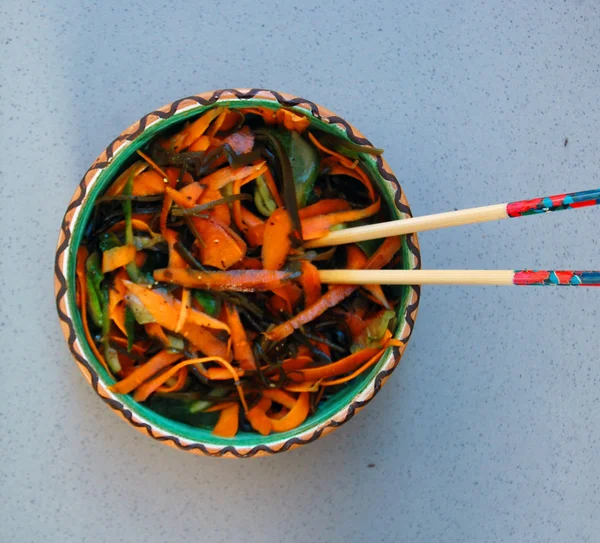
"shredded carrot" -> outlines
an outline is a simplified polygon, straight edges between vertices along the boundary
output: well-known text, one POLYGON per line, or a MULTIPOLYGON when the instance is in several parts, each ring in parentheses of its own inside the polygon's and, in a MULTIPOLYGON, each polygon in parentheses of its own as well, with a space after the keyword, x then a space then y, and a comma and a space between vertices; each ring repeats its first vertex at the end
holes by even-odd
POLYGON ((284 391, 280 389, 267 389, 262 392, 263 397, 271 400, 289 409, 292 409, 296 403, 297 400, 292 396, 284 391))
MULTIPOLYGON (((181 308, 182 302, 166 293, 137 284, 130 281, 124 280, 123 282, 130 293, 134 294, 149 312, 158 324, 169 330, 176 332, 177 323, 181 308)), ((188 307, 185 322, 193 325, 205 327, 215 330, 223 330, 229 334, 231 329, 223 322, 205 313, 188 307)))
POLYGON ((186 208, 190 208, 194 206, 204 191, 204 187, 196 182, 187 185, 178 191, 170 187, 166 187, 166 192, 179 207, 186 208))
POLYGON ((345 199, 323 199, 309 206, 303 208, 299 210, 299 215, 300 219, 307 219, 313 217, 337 212, 350 210, 351 208, 350 204, 345 199))
POLYGON ((321 380, 315 382, 309 381, 304 382, 285 385, 285 390, 291 392, 317 392, 319 389, 321 380))
POLYGON ((158 387, 157 391, 163 393, 169 393, 179 391, 184 388, 186 384, 188 375, 188 368, 184 367, 177 373, 177 377, 175 382, 170 386, 162 385, 158 387))
POLYGON ((288 130, 300 133, 304 132, 310 125, 310 120, 305 116, 283 108, 279 108, 276 113, 276 117, 278 124, 283 125, 288 130))
POLYGON ((201 181, 203 184, 215 190, 221 189, 228 184, 238 179, 243 179, 245 183, 249 182, 265 172, 268 168, 265 161, 260 161, 253 165, 235 168, 230 166, 222 168, 205 177, 201 181))
POLYGON ((234 404, 227 407, 220 412, 220 416, 213 430, 214 435, 226 438, 232 438, 237 434, 239 422, 239 404, 234 404))
POLYGON ((325 167, 330 175, 345 175, 358 180, 365 186, 368 192, 370 200, 373 201, 376 199, 376 194, 372 184, 367 174, 358 166, 353 168, 349 168, 338 163, 332 156, 331 158, 325 158, 322 162, 322 166, 325 167))
POLYGON ((221 112, 223 108, 217 107, 209 110, 193 122, 187 126, 181 131, 174 135, 169 141, 169 146, 173 148, 175 152, 179 152, 185 149, 191 145, 203 135, 208 128, 210 124, 221 112))
MULTIPOLYGON (((206 211, 206 214, 215 219, 228 226, 231 224, 231 215, 229 207, 227 204, 220 204, 215 206, 211 209, 206 211)), ((202 194, 197 203, 201 205, 215 201, 223 197, 219 190, 207 187, 202 194)))
POLYGON ((272 420, 266 416, 266 412, 270 409, 272 402, 270 399, 263 397, 256 405, 246 412, 246 418, 253 428, 262 435, 269 435, 272 430, 272 420))
POLYGON ((284 285, 288 281, 297 275, 287 271, 263 270, 235 270, 224 272, 206 272, 187 269, 173 269, 167 268, 154 270, 154 277, 156 281, 179 285, 183 287, 224 291, 227 290, 243 292, 272 290, 284 285))
POLYGON ((141 151, 137 149, 137 152, 150 166, 154 171, 160 175, 164 182, 168 181, 169 177, 165 171, 160 168, 151 158, 141 151))
POLYGON ((122 193, 123 189, 132 175, 133 175, 134 179, 142 172, 147 169, 148 165, 147 163, 140 161, 133 164, 122 173, 111 185, 107 190, 106 193, 107 196, 112 196, 117 195, 122 193))
POLYGON ((305 241, 318 238, 324 236, 329 232, 330 228, 336 225, 359 220, 370 217, 378 212, 380 208, 380 201, 379 199, 366 208, 353 210, 343 211, 311 217, 302 220, 302 227, 303 237, 305 241))
MULTIPOLYGON (((126 301, 133 295, 148 311, 157 323, 168 330, 175 332, 177 324, 180 306, 181 302, 170 296, 128 281, 123 281, 129 292, 125 297, 126 301)), ((194 309, 189 309, 186 323, 179 332, 205 354, 222 357, 228 357, 226 344, 213 335, 210 331, 203 327, 208 326, 223 330, 226 325, 215 319, 194 309)))
POLYGON ((132 245, 124 245, 122 246, 118 246, 103 252, 102 265, 102 272, 107 273, 113 271, 118 268, 125 266, 133 261, 136 256, 136 248, 132 245))
POLYGON ((128 276, 124 269, 119 271, 114 278, 112 286, 109 290, 108 313, 109 317, 125 335, 127 334, 125 326, 125 307, 123 301, 125 294, 128 291, 122 281, 128 279, 128 276))
POLYGON ((166 186, 165 181, 166 177, 162 176, 153 170, 147 170, 137 176, 134 181, 131 194, 134 196, 144 196, 160 194, 164 192, 166 186))
POLYGON ((169 268, 187 268, 188 266, 186 262, 175 249, 175 245, 179 240, 179 234, 172 230, 165 228, 163 231, 163 236, 167 242, 169 251, 169 268))
POLYGON ((263 178, 278 208, 280 208, 284 206, 283 200, 282 200, 276 185, 272 173, 268 167, 263 174, 263 178))
POLYGON ((230 328, 233 345, 234 360, 238 361, 241 368, 247 370, 252 370, 256 369, 256 361, 253 354, 251 346, 248 341, 246 333, 236 308, 227 304, 226 307, 227 320, 230 328))
POLYGON ((203 152, 207 151, 210 146, 212 142, 212 138, 208 135, 204 135, 199 138, 193 143, 189 146, 188 151, 193 152, 199 152, 197 151, 203 152))
POLYGON ((287 210, 280 208, 273 212, 266 222, 262 251, 263 268, 269 270, 279 270, 285 263, 286 259, 291 247, 290 235, 292 231, 292 224, 291 219, 287 210))
POLYGON ((200 260, 203 265, 213 266, 222 270, 226 270, 239 261, 245 256, 246 250, 246 246, 243 240, 232 230, 218 220, 211 218, 206 218, 192 217, 191 221, 202 240, 202 244, 198 244, 198 251, 200 255, 200 260))
POLYGON ((342 165, 350 169, 354 169, 357 163, 339 153, 329 149, 320 143, 317 139, 313 134, 309 132, 308 134, 309 138, 314 145, 319 149, 326 154, 330 155, 337 158, 342 165))
POLYGON ((189 289, 184 288, 182 291, 182 295, 179 313, 178 319, 174 330, 176 333, 180 332, 183 326, 186 321, 188 313, 190 309, 191 297, 191 293, 189 289))
POLYGON ((263 245, 264 239, 264 234, 266 226, 265 222, 241 205, 241 219, 246 227, 245 236, 249 244, 253 247, 255 247, 263 245))
MULTIPOLYGON (((231 372, 227 368, 219 367, 213 367, 205 370, 203 374, 207 379, 220 381, 233 379, 231 372)), ((236 374, 238 378, 244 376, 244 369, 236 369, 236 374)))
POLYGON ((134 372, 124 379, 108 387, 113 393, 126 394, 131 392, 151 377, 164 368, 170 366, 185 356, 180 353, 171 353, 165 350, 162 350, 148 361, 142 365, 137 367, 134 372))
POLYGON ((216 356, 185 360, 175 365, 151 380, 146 382, 137 388, 134 394, 135 401, 145 401, 148 397, 152 393, 165 382, 178 372, 182 368, 191 365, 199 365, 210 362, 216 362, 229 369, 234 377, 236 388, 245 411, 247 411, 247 406, 244 394, 241 385, 237 379, 237 375, 233 367, 223 358, 216 356))
POLYGON ((297 357, 293 358, 285 359, 282 365, 283 368, 286 372, 293 371, 304 368, 313 361, 312 357, 307 355, 300 355, 300 353, 297 357))
POLYGON ((380 349, 367 347, 336 362, 314 368, 309 368, 298 370, 298 373, 301 374, 306 381, 315 381, 320 379, 338 376, 353 370, 358 366, 377 354, 380 349))
POLYGON ((301 392, 293 407, 290 409, 289 413, 279 420, 272 420, 272 430, 276 432, 285 432, 294 429, 303 423, 307 418, 309 411, 309 392, 301 392))
POLYGON ((351 374, 337 379, 329 380, 325 380, 321 382, 321 386, 325 387, 338 385, 349 381, 355 378, 359 375, 378 362, 385 351, 385 347, 366 362, 366 363, 351 374))
POLYGON ((311 263, 307 261, 302 261, 301 266, 302 274, 300 278, 300 283, 304 292, 304 300, 305 306, 313 305, 321 295, 321 284, 318 269, 311 263))

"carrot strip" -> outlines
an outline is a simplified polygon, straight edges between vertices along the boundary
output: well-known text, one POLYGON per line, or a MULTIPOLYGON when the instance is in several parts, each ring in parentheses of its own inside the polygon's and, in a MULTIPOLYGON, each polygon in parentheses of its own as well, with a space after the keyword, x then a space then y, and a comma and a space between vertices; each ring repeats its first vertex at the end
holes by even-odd
POLYGON ((163 385, 158 387, 157 391, 163 393, 169 393, 178 391, 184 388, 187 380, 188 374, 188 369, 189 368, 185 367, 178 371, 176 382, 170 386, 163 385))
POLYGON ((245 413, 246 418, 253 428, 262 435, 269 435, 272 430, 272 419, 266 416, 266 412, 270 408, 272 403, 270 399, 263 397, 256 405, 245 413))
POLYGON ((289 409, 293 408, 297 401, 294 397, 284 391, 280 389, 267 389, 262 392, 263 397, 271 400, 289 409))
POLYGON ((201 182, 212 189, 217 190, 238 179, 243 179, 246 183, 263 174, 268 168, 265 161, 261 161, 252 165, 235 168, 229 166, 222 168, 203 178, 201 182))
POLYGON ((299 280, 300 283, 304 292, 304 299, 305 307, 312 305, 318 300, 321 295, 321 284, 318 269, 311 263, 307 261, 302 261, 301 266, 301 270, 302 274, 299 280))
MULTIPOLYGON (((196 310, 191 309, 188 313, 186 322, 179 332, 198 349, 205 354, 222 357, 229 358, 227 345, 216 337, 203 326, 209 326, 221 329, 227 325, 196 310)), ((168 295, 164 295, 140 285, 124 280, 129 292, 125 296, 126 302, 132 295, 145 307, 157 323, 163 327, 174 332, 177 324, 180 302, 168 295)))
POLYGON ((286 271, 262 270, 236 270, 224 272, 205 272, 188 269, 173 269, 167 268, 154 270, 154 277, 156 281, 179 285, 184 287, 214 290, 229 290, 243 292, 272 290, 281 286, 299 274, 286 271))
POLYGON ((350 159, 328 148, 321 144, 313 134, 309 132, 308 134, 309 138, 314 145, 324 153, 332 156, 337 158, 342 165, 353 170, 357 164, 350 159))
POLYGON ((292 231, 292 222, 288 212, 284 208, 279 208, 273 212, 266 222, 262 251, 263 268, 269 270, 279 270, 285 263, 286 259, 291 247, 290 235, 292 231))
POLYGON ((107 273, 113 271, 118 268, 125 266, 134 260, 136 256, 136 248, 132 245, 124 245, 122 246, 118 246, 103 252, 102 265, 102 272, 107 273))
POLYGON ((283 199, 282 200, 276 185, 272 173, 268 167, 263 174, 263 178, 275 202, 279 208, 284 207, 283 199))
MULTIPOLYGON (((220 381, 233 379, 231 372, 227 368, 219 367, 212 367, 204 371, 203 374, 207 379, 212 380, 218 380, 220 381)), ((236 373, 238 378, 244 375, 244 369, 236 369, 236 373)))
POLYGON ((212 142, 212 138, 208 135, 204 135, 199 138, 192 144, 186 149, 191 152, 199 152, 197 151, 203 152, 207 151, 210 146, 212 142))
POLYGON ((309 381, 301 383, 291 384, 287 385, 284 387, 286 391, 295 392, 317 392, 320 386, 321 380, 315 382, 309 381))
POLYGON ((182 295, 179 314, 175 328, 175 332, 179 333, 185 322, 190 308, 191 298, 191 293, 189 289, 182 289, 182 295))
POLYGON ((299 210, 299 215, 300 219, 305 219, 316 216, 342 211, 350 210, 351 208, 350 204, 345 200, 341 199, 323 199, 309 206, 303 208, 299 210))
POLYGON ((137 152, 150 166, 154 171, 160 175, 163 180, 169 180, 169 177, 165 171, 160 168, 151 158, 141 151, 137 149, 137 152))
POLYGON ((231 438, 237 434, 239 422, 239 404, 234 404, 223 409, 220 414, 219 418, 213 430, 213 434, 220 437, 231 438))
POLYGON ((124 270, 120 270, 116 275, 109 291, 108 312, 109 317, 126 336, 127 334, 125 324, 125 307, 122 301, 127 290, 122 281, 128 279, 128 275, 124 270))
POLYGON ((164 192, 166 183, 165 182, 166 176, 162 176, 153 170, 148 170, 138 175, 134 180, 131 194, 135 196, 144 196, 160 194, 164 192))
POLYGON ((381 285, 365 285, 363 288, 370 294, 370 298, 377 303, 387 309, 392 309, 382 289, 381 285))
POLYGON ((252 349, 248 341, 247 336, 239 316, 237 309, 233 306, 226 305, 227 320, 230 328, 233 345, 234 360, 238 361, 242 369, 249 370, 256 369, 256 361, 253 354, 252 349))
POLYGON ((354 353, 336 362, 323 366, 298 370, 298 373, 302 375, 305 381, 314 381, 321 379, 338 376, 353 370, 357 367, 377 354, 381 348, 372 348, 368 347, 354 353))
POLYGON ((376 200, 376 194, 372 184, 367 174, 358 166, 353 168, 349 168, 338 163, 330 158, 327 158, 322 161, 322 166, 328 169, 328 173, 331 175, 345 175, 358 180, 366 187, 371 201, 376 200))
POLYGON ((297 114, 294 112, 283 108, 279 108, 276 113, 276 117, 278 124, 283 125, 288 130, 300 133, 304 132, 310 125, 310 120, 306 116, 297 114))
POLYGON ((106 193, 107 196, 112 196, 116 195, 121 194, 131 175, 133 175, 134 178, 147 169, 148 165, 147 163, 140 161, 133 164, 122 173, 111 185, 107 190, 106 193))
POLYGON ((263 245, 264 239, 264 234, 266 226, 265 222, 244 207, 240 206, 241 219, 246 226, 244 234, 249 244, 253 247, 263 245))
POLYGON ((169 251, 169 268, 187 268, 188 266, 186 262, 175 249, 175 245, 179 240, 179 234, 173 230, 165 228, 162 233, 164 238, 167 242, 169 251))
MULTIPOLYGON (((206 212, 209 216, 220 221, 222 223, 229 226, 231 222, 231 215, 229 207, 227 204, 219 204, 206 212)), ((215 201, 223 197, 219 190, 208 187, 202 194, 197 203, 200 205, 215 201)))
MULTIPOLYGON (((302 295, 302 290, 298 286, 291 282, 283 286, 275 289, 273 289, 273 293, 284 301, 284 305, 283 309, 289 313, 292 313, 294 307, 302 295)), ((282 306, 276 305, 277 308, 282 306)))
POLYGON ((321 237, 328 233, 331 227, 340 224, 360 220, 371 216, 377 213, 380 208, 380 201, 379 199, 366 208, 353 210, 335 212, 330 214, 311 217, 302 220, 302 230, 304 240, 309 240, 321 237))
POLYGON ((246 244, 238 235, 222 223, 215 219, 209 218, 205 219, 192 216, 191 221, 202 240, 202 244, 198 244, 198 248, 202 264, 212 266, 220 269, 225 270, 241 260, 245 256, 246 250, 246 244))
POLYGON ((253 108, 247 108, 243 111, 248 114, 253 113, 262 116, 266 124, 271 125, 277 124, 276 111, 272 109, 265 107, 258 106, 253 108))
POLYGON ((165 188, 167 195, 171 197, 174 202, 179 206, 183 208, 190 208, 194 206, 204 191, 204 187, 196 182, 187 185, 178 191, 169 187, 165 188))
POLYGON ((301 392, 297 400, 294 405, 284 417, 278 420, 272 418, 272 430, 275 432, 283 432, 291 430, 302 424, 307 418, 309 411, 309 392, 301 392))
MULTIPOLYGON (((169 330, 176 332, 175 328, 177 324, 179 314, 181 310, 181 302, 172 296, 129 281, 123 281, 129 292, 136 296, 137 298, 149 312, 158 324, 169 330)), ((229 334, 231 329, 223 322, 203 312, 190 308, 187 313, 185 322, 192 325, 210 328, 216 330, 223 330, 229 334)))
POLYGON ((134 372, 124 379, 108 387, 113 393, 126 394, 131 392, 151 377, 164 368, 173 364, 184 356, 180 353, 170 353, 166 350, 162 350, 148 361, 142 365, 136 368, 134 372))
POLYGON ((363 365, 351 374, 337 379, 329 380, 325 380, 321 382, 321 386, 325 387, 338 385, 349 381, 355 378, 359 375, 378 362, 381 358, 386 349, 382 349, 376 354, 371 358, 363 365))
POLYGON ((139 401, 144 401, 160 386, 174 375, 182 368, 191 365, 200 365, 209 362, 216 362, 223 365, 228 368, 235 377, 235 385, 245 410, 247 410, 247 406, 244 394, 241 385, 237 379, 235 371, 227 361, 220 357, 216 356, 202 358, 185 360, 168 369, 167 371, 139 386, 134 393, 134 400, 139 401))
POLYGON ((287 372, 290 371, 294 371, 305 367, 313 361, 312 357, 305 355, 299 355, 294 358, 285 359, 282 365, 283 369, 287 372))
MULTIPOLYGON (((265 334, 266 338, 275 342, 283 340, 290 335, 297 329, 318 317, 330 308, 338 304, 356 290, 357 286, 347 285, 332 285, 327 292, 323 295, 313 304, 297 314, 287 321, 280 324, 265 334)), ((367 269, 379 269, 388 263, 399 249, 402 243, 399 235, 386 239, 373 255, 363 266, 367 269)), ((358 254, 354 251, 349 253, 349 260, 348 267, 352 269, 358 262, 350 262, 350 254, 357 255, 352 258, 358 258, 358 254)))
POLYGON ((175 152, 179 152, 185 149, 191 145, 203 135, 208 128, 210 124, 221 112, 222 108, 216 107, 211 109, 187 126, 181 131, 173 136, 169 141, 170 146, 174 149, 175 152))

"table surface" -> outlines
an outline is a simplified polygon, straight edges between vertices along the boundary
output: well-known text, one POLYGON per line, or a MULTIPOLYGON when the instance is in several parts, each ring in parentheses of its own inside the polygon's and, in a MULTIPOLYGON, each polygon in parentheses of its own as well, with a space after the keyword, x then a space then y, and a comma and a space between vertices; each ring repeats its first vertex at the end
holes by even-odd
MULTIPOLYGON (((600 6, 595 0, 513 2, 491 1, 365 1, 185 3, 56 0, 52 2, 7 0, 0 6, 0 106, 1 124, 0 242, 5 252, 0 264, 0 331, 4 355, 0 373, 1 439, 0 494, 1 542, 202 541, 474 541, 600 541, 600 371, 597 327, 599 291, 581 289, 467 287, 425 287, 415 333, 400 367, 368 408, 333 434, 310 445, 275 457, 238 461, 196 457, 166 447, 130 429, 95 396, 72 361, 57 323, 53 295, 53 259, 59 226, 67 204, 81 176, 107 143, 126 127, 157 106, 200 91, 237 86, 279 89, 323 103, 359 127, 385 154, 406 191, 415 215, 596 187, 600 179, 600 6)), ((420 238, 425 268, 598 268, 599 211, 589 209, 422 234, 420 238)))

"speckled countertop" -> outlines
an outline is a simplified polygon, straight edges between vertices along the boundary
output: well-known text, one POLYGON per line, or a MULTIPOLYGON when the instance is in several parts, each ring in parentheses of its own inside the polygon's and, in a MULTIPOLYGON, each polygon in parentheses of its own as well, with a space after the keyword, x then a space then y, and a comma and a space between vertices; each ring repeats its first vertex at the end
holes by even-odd
MULTIPOLYGON (((0 7, 0 148, 3 152, 0 167, 0 329, 3 358, 0 368, 0 513, 2 542, 307 541, 600 542, 600 376, 598 314, 600 290, 432 287, 424 289, 416 331, 402 364, 373 404, 337 432, 309 446, 279 456, 249 461, 229 461, 194 457, 163 446, 130 429, 96 398, 71 360, 55 317, 52 280, 55 243, 63 211, 83 172, 116 134, 156 106, 195 92, 233 86, 253 86, 285 90, 326 105, 357 125, 385 152, 417 214, 596 187, 600 180, 600 5, 595 0, 499 1, 384 1, 370 4, 364 1, 195 3, 68 1, 42 2, 7 0, 0 7)), ((425 268, 600 268, 598 249, 599 210, 591 209, 421 235, 425 268)))

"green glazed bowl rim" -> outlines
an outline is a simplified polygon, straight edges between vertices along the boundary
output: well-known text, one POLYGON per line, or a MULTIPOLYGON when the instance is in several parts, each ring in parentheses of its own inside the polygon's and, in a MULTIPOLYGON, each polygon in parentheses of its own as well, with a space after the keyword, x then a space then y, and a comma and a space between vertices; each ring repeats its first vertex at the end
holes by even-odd
MULTIPOLYGON (((95 199, 110 183, 135 152, 162 131, 176 124, 197 116, 215 104, 242 107, 290 108, 310 118, 313 125, 362 145, 372 145, 363 135, 345 120, 311 101, 284 93, 261 89, 225 89, 203 93, 178 100, 148 114, 126 130, 111 143, 84 175, 67 209, 60 230, 55 263, 55 293, 59 321, 71 352, 83 374, 95 391, 109 407, 138 430, 159 441, 179 449, 207 456, 244 458, 282 452, 313 441, 330 432, 351 418, 373 398, 398 364, 413 330, 420 297, 420 286, 405 287, 398 309, 398 326, 393 336, 404 341, 404 347, 389 348, 376 366, 330 400, 301 426, 289 432, 267 436, 243 433, 229 440, 215 436, 209 430, 193 427, 166 418, 133 400, 131 396, 112 393, 107 387, 115 382, 94 355, 85 339, 76 303, 75 280, 76 253, 95 199)), ((384 158, 363 154, 361 164, 378 187, 392 215, 398 219, 413 216, 400 185, 384 158)), ((417 234, 403 237, 403 268, 418 269, 421 262, 417 234)))

